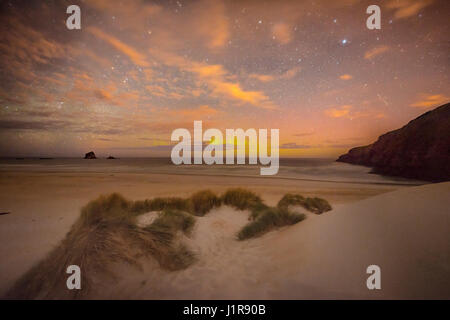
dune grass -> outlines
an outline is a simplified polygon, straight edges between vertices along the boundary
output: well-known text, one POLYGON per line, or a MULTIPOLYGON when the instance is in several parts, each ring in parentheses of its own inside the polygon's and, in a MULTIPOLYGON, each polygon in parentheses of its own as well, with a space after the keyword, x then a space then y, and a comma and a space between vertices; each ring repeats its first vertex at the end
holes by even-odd
POLYGON ((157 218, 148 226, 144 227, 145 230, 148 230, 153 232, 166 231, 174 233, 175 232, 180 231, 188 235, 190 234, 195 223, 195 218, 191 214, 176 210, 168 209, 161 212, 157 218))
POLYGON ((238 239, 243 240, 259 236, 272 230, 283 226, 292 225, 297 223, 305 219, 307 217, 303 214, 299 214, 290 212, 288 210, 277 208, 267 208, 260 211, 255 219, 242 228, 238 235, 238 239))
POLYGON ((25 299, 66 298, 85 297, 93 286, 97 275, 115 277, 110 268, 112 262, 122 262, 140 268, 140 257, 153 257, 163 269, 173 271, 187 268, 195 261, 195 257, 180 241, 176 241, 180 232, 189 235, 193 228, 197 216, 203 216, 211 210, 224 204, 239 210, 250 210, 249 223, 243 227, 237 235, 238 240, 253 238, 280 227, 295 224, 305 219, 305 215, 291 212, 287 209, 291 205, 299 205, 318 214, 332 209, 326 200, 318 198, 307 198, 294 194, 287 194, 281 199, 276 207, 268 207, 258 195, 251 191, 240 188, 229 189, 220 197, 208 190, 198 191, 188 198, 170 197, 160 197, 139 201, 131 201, 116 193, 98 198, 90 202, 81 209, 81 214, 59 246, 18 280, 11 290, 7 293, 6 298, 25 299), (69 291, 66 287, 66 268, 70 265, 79 265, 82 271, 82 290, 69 291), (136 225, 136 216, 150 211, 159 211, 158 216, 151 224, 142 228, 136 225))
POLYGON ((50 254, 23 276, 17 282, 7 294, 7 298, 24 299, 49 298, 75 298, 85 296, 93 286, 95 275, 115 277, 110 268, 112 262, 124 262, 139 268, 139 258, 151 256, 157 261, 162 268, 173 271, 188 267, 194 260, 193 254, 184 246, 174 241, 177 229, 188 233, 195 221, 193 217, 177 211, 164 211, 149 227, 141 228, 135 224, 135 203, 127 200, 119 194, 111 194, 92 201, 82 208, 80 216, 59 246, 54 249, 50 254), (81 275, 82 290, 76 290, 70 291, 65 288, 67 276, 65 268, 70 265, 78 265, 82 270, 81 275))
POLYGON ((251 209, 258 205, 262 204, 262 200, 259 196, 252 192, 248 190, 241 188, 233 188, 227 190, 222 196, 223 203, 230 206, 234 207, 235 209, 242 210, 251 209))
POLYGON ((305 198, 298 194, 285 194, 282 199, 278 202, 277 207, 281 209, 287 209, 291 205, 298 205, 303 207, 309 211, 318 214, 328 211, 332 209, 331 205, 324 199, 315 197, 313 198, 305 198))
POLYGON ((189 212, 195 215, 199 216, 203 216, 207 213, 212 209, 216 207, 220 207, 222 203, 222 199, 215 194, 209 190, 204 190, 195 193, 188 199, 190 207, 189 212))
POLYGON ((177 197, 156 197, 156 198, 132 202, 130 210, 136 215, 142 214, 144 213, 154 211, 161 211, 167 209, 171 209, 184 211, 188 211, 190 206, 189 201, 190 200, 177 197))

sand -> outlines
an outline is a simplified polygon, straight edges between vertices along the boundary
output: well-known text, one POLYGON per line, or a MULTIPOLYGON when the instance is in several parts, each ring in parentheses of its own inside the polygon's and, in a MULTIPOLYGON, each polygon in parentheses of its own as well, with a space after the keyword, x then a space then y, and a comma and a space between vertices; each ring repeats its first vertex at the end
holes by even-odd
POLYGON ((427 185, 418 187, 286 180, 278 179, 263 180, 255 178, 178 176, 158 174, 46 173, 1 173, 0 197, 1 211, 12 211, 10 215, 0 216, 0 255, 5 258, 0 265, 0 297, 25 272, 58 244, 78 216, 80 207, 100 194, 117 191, 134 200, 169 195, 186 196, 199 189, 210 188, 217 192, 236 186, 246 187, 259 193, 269 205, 274 205, 285 192, 292 192, 323 197, 332 203, 334 210, 319 216, 308 214, 308 218, 296 225, 279 229, 256 239, 241 242, 235 239, 236 232, 247 222, 247 214, 223 206, 198 219, 192 236, 182 240, 196 253, 197 262, 186 270, 171 272, 162 270, 152 261, 144 261, 143 271, 121 265, 114 266, 118 281, 107 282, 91 294, 90 298, 222 299, 311 298, 450 298, 449 261, 449 199, 450 183, 427 185), (369 264, 378 264, 382 271, 382 290, 375 292, 367 290, 365 269, 369 264))

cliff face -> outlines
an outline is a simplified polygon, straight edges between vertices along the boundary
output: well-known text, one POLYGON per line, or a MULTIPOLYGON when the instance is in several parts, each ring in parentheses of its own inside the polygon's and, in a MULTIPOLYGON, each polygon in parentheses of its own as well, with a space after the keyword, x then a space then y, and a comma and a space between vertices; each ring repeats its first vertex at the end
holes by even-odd
POLYGON ((376 142, 367 146, 353 148, 346 154, 339 157, 337 161, 374 167, 372 172, 383 174, 436 182, 450 180, 450 102, 424 114, 413 120, 403 127, 380 136, 376 142))

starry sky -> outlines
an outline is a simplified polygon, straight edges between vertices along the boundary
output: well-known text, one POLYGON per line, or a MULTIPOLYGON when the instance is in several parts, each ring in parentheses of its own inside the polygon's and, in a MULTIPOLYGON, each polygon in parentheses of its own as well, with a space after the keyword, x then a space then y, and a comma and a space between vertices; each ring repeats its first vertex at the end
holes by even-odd
POLYGON ((203 1, 112 1, 108 0, 70 1, 10 1, 0 2, 0 156, 33 156, 78 157, 93 149, 98 155, 130 156, 170 156, 170 135, 177 128, 186 128, 193 132, 193 120, 202 120, 204 128, 280 129, 280 155, 290 157, 335 157, 352 147, 371 143, 381 134, 399 127, 428 110, 450 101, 450 83, 448 75, 450 64, 450 0, 387 0, 381 1, 343 0, 249 1, 245 0, 203 1), (369 30, 366 26, 366 7, 376 3, 381 7, 381 30, 369 30), (81 9, 81 30, 68 30, 66 7, 76 3, 81 9))

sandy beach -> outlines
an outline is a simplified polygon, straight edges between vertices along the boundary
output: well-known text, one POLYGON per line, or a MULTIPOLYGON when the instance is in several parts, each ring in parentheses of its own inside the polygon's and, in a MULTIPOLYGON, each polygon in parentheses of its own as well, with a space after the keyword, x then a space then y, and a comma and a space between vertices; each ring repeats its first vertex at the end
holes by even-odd
MULTIPOLYGON (((117 277, 112 281, 107 279, 86 298, 153 299, 198 299, 363 298, 406 298, 449 297, 449 251, 448 183, 418 186, 388 181, 376 183, 346 182, 300 179, 245 177, 221 175, 214 172, 202 175, 173 172, 128 173, 117 170, 70 172, 61 169, 17 171, 9 169, 0 173, 0 196, 1 210, 12 213, 1 217, 0 232, 0 254, 5 258, 1 265, 0 295, 4 295, 16 280, 59 244, 79 216, 81 207, 99 195, 117 192, 129 199, 135 200, 166 196, 186 197, 196 191, 208 189, 219 194, 232 187, 244 187, 257 193, 268 205, 274 206, 286 192, 326 198, 334 209, 321 215, 310 214, 298 206, 292 209, 307 214, 307 219, 295 225, 280 228, 255 239, 237 241, 236 234, 248 221, 248 213, 225 206, 213 210, 203 217, 197 217, 193 232, 182 239, 198 260, 184 271, 165 271, 153 259, 143 259, 141 270, 118 262, 111 265, 117 277), (383 290, 369 293, 365 284, 365 268, 371 264, 379 264, 383 271, 383 290)), ((139 217, 142 224, 151 220, 152 212, 139 217)))

